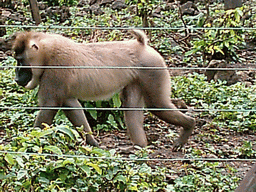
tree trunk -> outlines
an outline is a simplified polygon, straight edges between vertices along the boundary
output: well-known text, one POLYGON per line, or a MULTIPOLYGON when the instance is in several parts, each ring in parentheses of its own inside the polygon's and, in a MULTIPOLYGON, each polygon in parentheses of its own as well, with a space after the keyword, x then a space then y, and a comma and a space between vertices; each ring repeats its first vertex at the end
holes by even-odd
POLYGON ((41 22, 41 17, 39 13, 39 9, 37 4, 37 0, 29 0, 31 11, 34 22, 35 20, 36 25, 39 25, 42 21, 41 22))
POLYGON ((238 187, 235 192, 255 192, 256 190, 256 162, 254 165, 248 172, 238 187))

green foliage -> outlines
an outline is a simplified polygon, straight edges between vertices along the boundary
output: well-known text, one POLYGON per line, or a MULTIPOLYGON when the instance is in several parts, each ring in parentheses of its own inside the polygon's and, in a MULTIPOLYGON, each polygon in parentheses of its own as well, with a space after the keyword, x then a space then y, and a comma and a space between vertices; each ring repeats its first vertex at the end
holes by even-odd
MULTIPOLYGON (((91 126, 97 129, 98 130, 103 130, 108 131, 113 129, 124 128, 123 117, 123 112, 118 110, 88 110, 84 112, 86 113, 86 115, 91 126)), ((86 102, 84 103, 84 107, 89 108, 117 108, 121 107, 121 102, 119 96, 119 94, 115 94, 109 101, 86 102)))
POLYGON ((60 126, 54 127, 46 125, 44 129, 29 129, 26 131, 18 132, 14 135, 7 135, 7 137, 12 137, 11 143, 4 145, 0 145, 0 150, 9 152, 0 154, 0 185, 2 190, 17 191, 27 191, 31 190, 40 191, 139 191, 155 191, 159 190, 182 191, 196 191, 213 191, 213 189, 219 189, 219 191, 230 191, 235 188, 235 184, 231 184, 239 180, 233 175, 234 171, 230 169, 230 173, 226 174, 223 168, 219 168, 219 163, 197 162, 193 162, 189 168, 186 163, 180 171, 186 174, 174 180, 174 184, 167 184, 165 176, 168 170, 161 168, 152 169, 145 161, 136 161, 137 158, 148 158, 148 153, 146 149, 138 150, 135 155, 130 155, 131 161, 124 160, 113 150, 108 151, 81 145, 82 139, 78 131, 67 126, 60 126), (18 152, 17 154, 11 152, 18 152))
POLYGON ((184 169, 183 170, 186 174, 185 176, 179 177, 179 178, 175 180, 175 191, 178 192, 184 192, 182 191, 190 192, 199 191, 197 192, 214 191, 218 191, 231 192, 235 190, 237 186, 235 184, 231 184, 235 181, 238 182, 238 178, 234 175, 234 170, 230 170, 231 173, 226 175, 222 174, 227 171, 226 170, 217 168, 221 164, 217 162, 211 163, 213 162, 202 162, 198 161, 200 162, 194 162, 190 165, 184 165, 184 169))
MULTIPOLYGON (((141 21, 139 17, 139 16, 131 14, 130 10, 124 9, 118 12, 108 7, 102 8, 104 12, 104 14, 98 15, 90 14, 86 14, 80 17, 76 16, 77 11, 78 11, 76 7, 70 7, 70 11, 71 15, 70 19, 72 22, 72 26, 76 27, 93 26, 115 27, 126 27, 137 26, 141 26, 141 21)), ((96 35, 103 40, 100 41, 107 40, 113 40, 114 34, 117 38, 123 37, 121 36, 125 34, 122 31, 118 30, 101 30, 97 31, 92 31, 98 34, 100 33, 103 34, 105 35, 96 35)), ((80 34, 84 32, 83 30, 79 29, 77 30, 71 30, 71 33, 76 32, 80 34)), ((49 23, 54 24, 58 25, 60 23, 49 23)), ((45 25, 49 25, 50 24, 46 22, 45 25)), ((116 39, 114 38, 115 40, 119 40, 121 39, 116 39)), ((94 41, 96 40, 98 39, 94 39, 94 41)), ((92 39, 87 39, 90 40, 92 39)))
MULTIPOLYGON (((1 85, 0 86, 0 98, 3 97, 0 101, 0 106, 3 107, 37 107, 37 93, 38 89, 32 90, 27 90, 17 85, 17 84, 14 80, 14 70, 2 70, 0 74, 1 85)), ((99 130, 103 130, 107 131, 115 129, 125 128, 123 121, 123 111, 99 110, 100 111, 93 110, 85 111, 91 126, 99 130)), ((37 112, 36 110, 31 110, 20 109, 16 110, 5 110, 0 113, 0 119, 1 117, 0 126, 7 129, 6 130, 12 132, 23 127, 32 127, 36 116, 37 112)), ((121 107, 121 103, 118 93, 113 98, 108 101, 87 102, 83 102, 85 108, 104 108, 121 107)), ((68 122, 64 114, 60 111, 55 119, 55 123, 59 125, 62 124, 67 124, 68 122)), ((2 65, 15 65, 16 62, 10 56, 2 65)))
POLYGON ((256 150, 254 150, 253 145, 254 144, 250 141, 246 141, 242 142, 245 143, 240 147, 235 150, 239 153, 239 157, 244 158, 256 158, 256 150))
MULTIPOLYGON (((14 71, 12 70, 1 70, 0 73, 0 79, 1 83, 0 85, 1 95, 0 106, 3 107, 31 107, 36 106, 36 96, 37 90, 27 91, 19 86, 17 84, 14 80, 14 71)), ((1 111, 0 116, 1 121, 0 122, 0 126, 3 128, 7 128, 7 129, 11 127, 15 129, 15 128, 20 127, 32 126, 35 116, 35 111, 33 110, 28 110, 20 109, 18 110, 5 110, 1 111), (26 115, 23 114, 26 113, 26 115)))
POLYGON ((138 10, 138 15, 143 15, 147 10, 148 14, 149 15, 150 15, 160 2, 159 0, 131 0, 133 1, 127 0, 126 3, 130 5, 136 5, 138 10))
MULTIPOLYGON (((2 190, 27 191, 31 190, 40 191, 56 191, 60 190, 69 191, 134 191, 142 191, 164 189, 168 184, 164 181, 165 169, 153 169, 145 163, 137 161, 126 161, 119 159, 114 150, 106 151, 98 148, 94 148, 81 145, 82 140, 78 131, 66 126, 51 127, 46 125, 44 129, 32 129, 12 135, 12 141, 6 145, 0 145, 0 150, 20 152, 20 154, 7 153, 0 155, 0 184, 2 190), (24 152, 37 153, 34 155, 24 154, 24 152), (47 153, 50 155, 43 155, 47 153)), ((134 156, 130 158, 136 159, 138 157, 134 156)))
POLYGON ((161 55, 169 57, 170 53, 175 52, 177 51, 173 48, 174 49, 170 49, 171 47, 171 43, 172 43, 169 38, 166 34, 168 34, 168 31, 164 31, 160 30, 162 31, 152 31, 151 34, 152 35, 151 40, 150 46, 153 46, 157 51, 161 53, 161 55))
POLYGON ((137 15, 142 18, 143 27, 149 27, 149 17, 153 12, 156 8, 159 3, 159 0, 136 0, 128 1, 126 0, 126 3, 130 5, 136 5, 137 7, 137 15))
MULTIPOLYGON (((213 57, 218 59, 225 58, 229 58, 229 57, 233 60, 237 60, 238 58, 236 51, 239 47, 244 44, 244 38, 243 31, 241 30, 230 29, 226 30, 217 30, 212 29, 208 30, 204 30, 201 37, 195 39, 192 41, 193 45, 192 49, 184 55, 189 56, 192 54, 202 54, 204 57, 211 56, 210 59, 213 57)), ((238 8, 225 11, 221 10, 217 10, 213 13, 220 16, 216 19, 212 20, 205 20, 203 16, 198 19, 198 27, 214 27, 219 28, 217 27, 228 28, 243 27, 242 18, 244 14, 243 11, 243 6, 242 8, 238 8)))
POLYGON ((246 87, 244 83, 238 83, 234 85, 228 86, 225 85, 225 82, 220 81, 216 82, 212 81, 208 83, 205 76, 195 73, 194 74, 190 74, 186 77, 182 76, 174 77, 172 79, 172 91, 173 97, 181 98, 192 105, 197 109, 210 109, 210 111, 200 113, 202 117, 206 115, 210 115, 213 119, 213 123, 219 126, 223 126, 231 128, 238 131, 256 130, 256 112, 238 111, 241 110, 256 110, 255 93, 256 86, 246 87), (236 111, 232 112, 222 112, 217 110, 227 110, 229 109, 236 111))

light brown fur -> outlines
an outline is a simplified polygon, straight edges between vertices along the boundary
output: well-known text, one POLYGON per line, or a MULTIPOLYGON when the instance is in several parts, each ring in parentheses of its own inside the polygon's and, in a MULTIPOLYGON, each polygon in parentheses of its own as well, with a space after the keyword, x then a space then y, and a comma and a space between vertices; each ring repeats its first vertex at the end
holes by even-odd
MULTIPOLYGON (((166 67, 164 60, 157 51, 147 45, 147 39, 145 35, 142 31, 134 30, 133 32, 137 40, 105 42, 86 44, 76 43, 71 40, 60 35, 30 32, 21 33, 17 37, 14 43, 14 49, 17 57, 24 58, 23 63, 35 66, 87 66, 96 67, 95 69, 32 69, 32 80, 24 87, 31 88, 35 88, 39 83, 39 105, 50 107, 82 107, 77 100, 100 100, 109 98, 115 93, 122 92, 123 107, 144 107, 144 105, 150 108, 176 108, 170 101, 170 89, 169 74, 167 69, 160 70, 128 68, 130 69, 96 69, 103 66, 118 67, 166 67)), ((185 115, 178 111, 162 111, 152 111, 155 115, 169 123, 177 125, 183 126, 184 130, 180 137, 175 144, 174 149, 178 149, 186 143, 195 125, 194 119, 185 115)), ((147 141, 145 133, 143 129, 143 111, 125 111, 125 120, 130 137, 134 143, 143 147, 147 146, 147 141)), ((84 126, 86 132, 90 132, 91 129, 82 110, 64 110, 65 113, 74 126, 84 126)), ((35 126, 41 126, 42 123, 46 123, 51 124, 57 110, 41 110, 36 121, 35 126)), ((92 135, 87 135, 87 143, 93 145, 98 145, 92 135)), ((23 71, 20 71, 21 76, 23 71)))

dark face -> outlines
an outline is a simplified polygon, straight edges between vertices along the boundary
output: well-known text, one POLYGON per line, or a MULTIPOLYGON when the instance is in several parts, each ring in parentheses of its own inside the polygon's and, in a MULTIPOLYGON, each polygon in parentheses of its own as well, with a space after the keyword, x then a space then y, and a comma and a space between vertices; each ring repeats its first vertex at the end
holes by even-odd
MULTIPOLYGON (((31 68, 18 68, 20 67, 16 68, 15 73, 16 75, 15 80, 17 83, 19 85, 24 87, 31 81, 32 77, 32 72, 31 68)), ((27 65, 23 57, 24 56, 18 55, 16 55, 15 58, 17 61, 17 66, 29 66, 28 63, 27 65)))

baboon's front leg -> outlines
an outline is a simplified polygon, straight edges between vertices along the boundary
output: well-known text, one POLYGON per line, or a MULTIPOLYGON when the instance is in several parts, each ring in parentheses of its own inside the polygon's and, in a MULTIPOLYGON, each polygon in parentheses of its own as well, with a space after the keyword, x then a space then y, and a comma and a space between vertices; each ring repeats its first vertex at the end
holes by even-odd
MULTIPOLYGON (((66 115, 69 120, 75 127, 79 127, 83 126, 86 133, 86 143, 91 145, 93 146, 97 146, 98 148, 99 144, 98 143, 91 134, 91 129, 89 124, 83 111, 83 109, 71 109, 69 110, 64 110, 65 115, 66 115)), ((71 99, 73 100, 69 100, 64 103, 65 107, 71 107, 78 108, 82 108, 81 104, 75 99, 71 99)))
POLYGON ((36 118, 36 120, 34 126, 35 127, 41 127, 42 129, 43 125, 41 124, 45 123, 49 125, 51 125, 53 121, 54 117, 56 114, 58 110, 42 110, 44 109, 40 110, 36 118))

